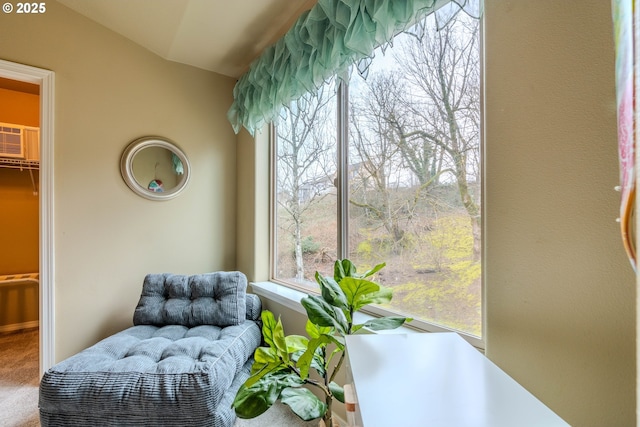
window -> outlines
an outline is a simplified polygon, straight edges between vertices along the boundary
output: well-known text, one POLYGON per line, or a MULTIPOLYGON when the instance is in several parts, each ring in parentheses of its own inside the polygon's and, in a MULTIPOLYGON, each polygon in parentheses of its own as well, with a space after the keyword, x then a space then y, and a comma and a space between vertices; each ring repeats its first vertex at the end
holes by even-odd
POLYGON ((305 287, 313 286, 315 270, 325 275, 332 275, 334 261, 338 255, 337 244, 338 240, 336 211, 337 197, 335 182, 337 169, 336 110, 336 92, 334 83, 327 83, 314 94, 310 94, 292 103, 289 109, 283 109, 283 116, 278 124, 275 148, 276 162, 276 189, 274 193, 276 224, 275 230, 276 256, 274 277, 305 287))
POLYGON ((410 316, 427 329, 434 325, 480 337, 482 332, 481 263, 481 212, 480 73, 479 20, 459 12, 443 28, 436 29, 435 17, 431 14, 394 38, 393 43, 374 52, 363 79, 355 70, 322 86, 317 92, 301 98, 284 111, 276 128, 273 154, 276 186, 273 197, 276 208, 274 223, 274 280, 313 290, 315 270, 330 276, 335 258, 349 258, 362 270, 381 262, 388 264, 376 277, 378 282, 393 289, 394 297, 390 305, 370 308, 410 316))

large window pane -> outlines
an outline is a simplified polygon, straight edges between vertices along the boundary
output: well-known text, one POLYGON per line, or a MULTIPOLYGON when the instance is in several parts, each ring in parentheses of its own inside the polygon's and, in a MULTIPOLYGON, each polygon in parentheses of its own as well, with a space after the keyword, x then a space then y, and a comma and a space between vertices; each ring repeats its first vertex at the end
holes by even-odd
POLYGON ((314 275, 317 270, 324 275, 332 275, 333 263, 337 257, 336 162, 336 98, 335 83, 324 84, 317 92, 292 103, 290 108, 283 110, 282 117, 276 128, 276 185, 275 270, 274 275, 276 279, 284 280, 306 287, 315 287, 314 275))
POLYGON ((388 266, 377 274, 376 280, 394 290, 392 303, 379 308, 412 317, 427 324, 434 324, 480 336, 482 331, 481 264, 481 182, 479 21, 459 12, 438 31, 433 14, 395 38, 392 44, 376 51, 365 79, 355 72, 342 84, 349 88, 336 93, 336 82, 327 83, 317 92, 295 102, 284 112, 277 126, 275 149, 275 252, 274 279, 315 290, 314 272, 330 276, 335 259, 348 257, 363 271, 383 261, 388 266), (346 144, 348 163, 341 176, 346 177, 347 185, 339 184, 337 153, 345 151, 337 144, 346 144), (347 113, 337 120, 337 104, 347 105, 347 113), (347 225, 348 235, 339 235, 339 218, 347 225), (348 201, 337 210, 344 190, 348 201), (338 141, 336 135, 346 135, 345 141, 338 141), (347 254, 337 249, 346 245, 347 254), (343 131, 337 128, 340 124, 348 128, 343 131))
POLYGON ((378 281, 394 289, 394 299, 387 308, 413 317, 481 336, 480 127, 478 21, 460 12, 446 27, 436 31, 434 16, 428 17, 406 32, 397 36, 385 52, 376 52, 365 80, 355 73, 349 81, 349 256, 359 267, 367 268, 383 261, 388 265, 378 276, 378 281))

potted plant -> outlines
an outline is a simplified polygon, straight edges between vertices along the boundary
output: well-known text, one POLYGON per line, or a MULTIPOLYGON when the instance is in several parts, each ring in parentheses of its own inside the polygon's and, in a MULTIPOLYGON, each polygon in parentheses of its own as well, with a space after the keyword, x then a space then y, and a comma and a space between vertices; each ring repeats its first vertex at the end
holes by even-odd
POLYGON ((303 420, 323 419, 325 427, 334 427, 331 407, 334 398, 344 403, 344 389, 334 381, 342 366, 345 356, 345 336, 352 334, 363 328, 374 330, 395 329, 411 319, 395 316, 376 318, 361 324, 354 324, 353 314, 367 304, 389 302, 392 297, 392 291, 368 279, 386 265, 382 263, 362 274, 358 274, 354 265, 349 259, 335 261, 333 278, 323 277, 316 271, 315 278, 321 290, 320 295, 309 295, 300 300, 307 313, 306 331, 309 337, 297 335, 285 335, 281 321, 268 310, 262 312, 262 333, 265 346, 258 348, 255 352, 251 375, 238 391, 233 404, 237 416, 241 418, 253 418, 263 413, 278 400, 289 406, 294 413, 303 420), (309 390, 306 385, 316 388, 324 397, 324 402, 309 390), (318 375, 309 375, 314 370, 318 375))

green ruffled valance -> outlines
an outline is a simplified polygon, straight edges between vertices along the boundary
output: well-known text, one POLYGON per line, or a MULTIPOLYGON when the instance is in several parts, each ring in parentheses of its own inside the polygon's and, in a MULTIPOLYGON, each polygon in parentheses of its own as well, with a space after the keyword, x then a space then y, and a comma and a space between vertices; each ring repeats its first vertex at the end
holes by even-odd
POLYGON ((458 11, 462 9, 475 16, 479 16, 478 0, 319 0, 313 8, 302 15, 288 32, 276 43, 265 50, 262 55, 251 64, 249 71, 240 78, 234 89, 234 101, 227 114, 236 134, 244 126, 252 135, 266 123, 276 120, 282 107, 308 92, 314 92, 326 81, 345 70, 353 64, 369 57, 377 47, 389 42, 395 35, 412 25, 419 17, 435 11, 442 16, 435 15, 439 22, 445 23, 458 11), (440 8, 450 2, 455 8, 440 8))

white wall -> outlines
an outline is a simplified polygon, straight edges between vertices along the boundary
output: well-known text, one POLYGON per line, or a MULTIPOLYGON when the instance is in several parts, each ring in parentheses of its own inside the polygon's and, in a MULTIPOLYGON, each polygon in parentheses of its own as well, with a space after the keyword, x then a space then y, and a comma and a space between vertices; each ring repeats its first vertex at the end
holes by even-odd
POLYGON ((62 359, 131 323, 144 275, 150 272, 194 273, 235 268, 236 138, 226 118, 226 111, 232 100, 233 79, 191 67, 167 61, 55 2, 47 2, 47 13, 40 15, 3 15, 0 31, 0 58, 51 70, 56 73, 54 166, 55 242, 56 360, 62 359), (121 179, 119 168, 120 155, 130 141, 145 135, 160 135, 174 140, 190 158, 194 173, 187 189, 173 200, 161 202, 149 201, 134 194, 121 179))

